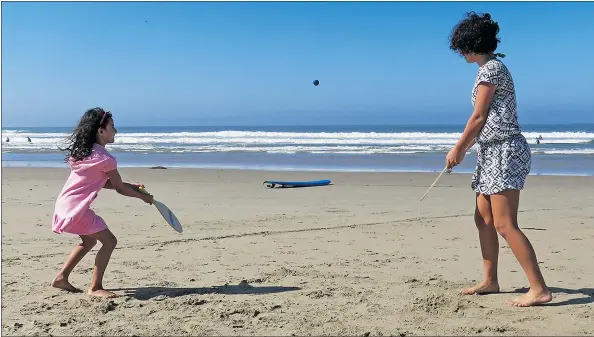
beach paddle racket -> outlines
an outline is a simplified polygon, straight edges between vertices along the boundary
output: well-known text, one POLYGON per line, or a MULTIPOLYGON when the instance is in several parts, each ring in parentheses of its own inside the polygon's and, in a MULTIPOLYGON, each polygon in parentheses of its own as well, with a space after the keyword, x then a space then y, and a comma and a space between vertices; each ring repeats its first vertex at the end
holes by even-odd
MULTIPOLYGON (((182 225, 181 224, 173 212, 164 204, 158 201, 153 198, 152 204, 155 206, 161 215, 170 226, 175 230, 180 233, 183 231, 182 225)), ((139 193, 150 194, 143 187, 139 187, 139 193)))

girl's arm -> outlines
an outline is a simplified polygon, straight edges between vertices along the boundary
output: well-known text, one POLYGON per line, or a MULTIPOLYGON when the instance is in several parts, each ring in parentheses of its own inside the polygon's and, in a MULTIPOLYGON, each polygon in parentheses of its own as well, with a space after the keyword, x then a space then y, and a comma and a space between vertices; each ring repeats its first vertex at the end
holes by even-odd
POLYGON ((138 192, 138 188, 135 186, 128 183, 123 182, 119 173, 117 169, 113 169, 115 170, 107 171, 106 173, 109 179, 105 186, 109 185, 112 189, 116 190, 119 194, 130 197, 135 197, 140 199, 148 203, 152 203, 152 195, 148 195, 143 193, 138 192))
MULTIPOLYGON (((114 189, 116 189, 111 182, 111 179, 108 179, 106 183, 103 188, 110 189, 116 190, 114 189)), ((137 191, 139 186, 134 184, 126 183, 128 182, 124 182, 122 183, 137 191)))
POLYGON ((468 121, 463 133, 456 145, 457 151, 466 151, 474 144, 476 136, 477 136, 487 120, 489 109, 492 99, 496 89, 495 85, 485 82, 481 82, 478 86, 477 91, 477 95, 474 110, 468 121))

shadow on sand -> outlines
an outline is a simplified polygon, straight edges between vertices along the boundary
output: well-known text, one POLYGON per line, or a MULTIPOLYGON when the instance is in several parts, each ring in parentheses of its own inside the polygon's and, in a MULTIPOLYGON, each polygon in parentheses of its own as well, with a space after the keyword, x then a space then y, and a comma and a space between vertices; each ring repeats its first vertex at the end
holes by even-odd
MULTIPOLYGON (((553 301, 549 303, 544 304, 543 306, 555 306, 576 305, 580 305, 594 303, 594 288, 590 288, 572 289, 557 287, 548 287, 553 293, 553 301), (582 294, 586 297, 574 298, 556 303, 555 294, 560 293, 574 295, 582 294)), ((515 293, 522 294, 527 292, 529 288, 519 288, 507 292, 503 291, 500 293, 515 293)))
POLYGON ((149 300, 156 297, 161 296, 172 298, 182 296, 200 294, 226 294, 230 295, 235 294, 252 294, 256 295, 267 294, 271 294, 284 292, 302 290, 298 287, 268 286, 253 286, 244 281, 237 285, 230 285, 207 287, 189 287, 185 288, 169 287, 147 287, 129 288, 111 289, 116 292, 123 291, 126 296, 132 297, 138 300, 149 300))

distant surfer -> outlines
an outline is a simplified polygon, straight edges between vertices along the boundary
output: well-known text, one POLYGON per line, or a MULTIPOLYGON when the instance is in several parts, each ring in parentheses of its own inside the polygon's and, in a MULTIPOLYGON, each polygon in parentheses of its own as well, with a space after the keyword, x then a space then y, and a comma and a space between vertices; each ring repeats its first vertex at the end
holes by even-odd
POLYGON ((27 139, 30 144, 32 142, 30 137, 28 135, 27 139))
POLYGON ((7 144, 9 141, 10 143, 10 140, 8 136, 6 139, 7 144))

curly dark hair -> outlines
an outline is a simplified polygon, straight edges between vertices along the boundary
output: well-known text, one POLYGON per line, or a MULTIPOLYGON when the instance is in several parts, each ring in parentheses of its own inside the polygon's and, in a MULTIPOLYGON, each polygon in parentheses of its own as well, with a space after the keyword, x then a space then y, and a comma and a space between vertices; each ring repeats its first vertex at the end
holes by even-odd
POLYGON ((101 108, 97 107, 96 108, 88 109, 81 118, 78 124, 71 134, 67 139, 69 146, 64 149, 60 148, 61 151, 66 151, 65 162, 67 162, 71 159, 74 161, 79 161, 91 155, 92 148, 97 139, 97 132, 101 127, 105 128, 112 117, 111 113, 101 108))
POLYGON ((449 38, 450 42, 450 49, 461 54, 466 54, 470 53, 479 54, 486 54, 496 51, 500 39, 496 36, 499 32, 499 27, 498 23, 492 20, 490 14, 486 13, 479 15, 474 12, 467 12, 467 17, 459 22, 453 29, 449 38))

